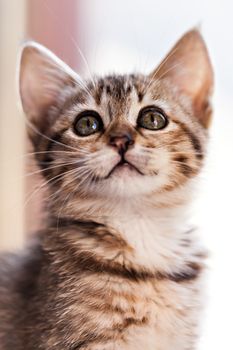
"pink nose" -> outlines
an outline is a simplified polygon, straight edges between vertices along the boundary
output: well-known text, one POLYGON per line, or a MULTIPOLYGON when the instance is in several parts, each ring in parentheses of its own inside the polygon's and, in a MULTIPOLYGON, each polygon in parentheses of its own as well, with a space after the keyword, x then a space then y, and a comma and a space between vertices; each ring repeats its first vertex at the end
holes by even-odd
POLYGON ((112 146, 117 149, 119 153, 126 152, 129 147, 129 146, 134 144, 134 140, 132 138, 129 134, 123 134, 125 135, 110 136, 109 143, 112 146))

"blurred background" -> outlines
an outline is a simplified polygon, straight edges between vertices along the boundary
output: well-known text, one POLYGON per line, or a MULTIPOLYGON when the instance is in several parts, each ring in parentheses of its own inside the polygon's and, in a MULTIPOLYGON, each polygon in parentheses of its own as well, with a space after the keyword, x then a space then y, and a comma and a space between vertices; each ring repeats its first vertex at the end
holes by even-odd
POLYGON ((232 116, 233 104, 232 94, 233 88, 233 23, 232 19, 233 3, 229 1, 197 0, 193 1, 181 0, 172 1, 164 0, 46 0, 0 0, 0 170, 0 249, 16 249, 24 244, 26 235, 41 226, 41 202, 42 192, 38 187, 39 180, 36 174, 29 175, 35 167, 32 156, 28 155, 31 151, 25 132, 25 120, 19 108, 15 77, 17 57, 20 43, 26 39, 34 39, 48 47, 82 75, 88 76, 88 71, 100 74, 112 72, 148 72, 155 67, 178 38, 186 31, 195 26, 199 26, 206 40, 213 63, 216 77, 215 90, 213 101, 215 112, 211 133, 209 159, 201 177, 200 190, 192 210, 194 224, 200 225, 202 238, 210 251, 209 265, 210 269, 206 317, 199 350, 233 349, 232 328, 233 298, 233 276, 232 272, 233 258, 232 250, 233 240, 233 183, 233 120, 232 116))

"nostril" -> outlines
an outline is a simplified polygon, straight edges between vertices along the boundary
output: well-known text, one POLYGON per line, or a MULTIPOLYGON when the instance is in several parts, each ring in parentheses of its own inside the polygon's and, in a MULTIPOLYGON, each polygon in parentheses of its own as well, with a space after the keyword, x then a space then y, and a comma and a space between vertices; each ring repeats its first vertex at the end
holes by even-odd
POLYGON ((116 148, 120 150, 127 150, 128 146, 132 145, 134 144, 134 140, 130 137, 128 135, 124 135, 122 136, 114 136, 110 137, 109 144, 116 148))

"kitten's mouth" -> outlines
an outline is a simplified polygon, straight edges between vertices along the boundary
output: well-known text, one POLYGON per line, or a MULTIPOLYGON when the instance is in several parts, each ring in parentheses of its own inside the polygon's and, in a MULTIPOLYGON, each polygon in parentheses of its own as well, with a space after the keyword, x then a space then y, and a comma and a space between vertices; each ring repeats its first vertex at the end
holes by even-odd
POLYGON ((105 178, 106 179, 107 179, 114 173, 119 171, 120 172, 125 170, 129 171, 136 172, 141 175, 144 175, 138 168, 131 163, 124 159, 123 159, 115 165, 108 174, 105 178))

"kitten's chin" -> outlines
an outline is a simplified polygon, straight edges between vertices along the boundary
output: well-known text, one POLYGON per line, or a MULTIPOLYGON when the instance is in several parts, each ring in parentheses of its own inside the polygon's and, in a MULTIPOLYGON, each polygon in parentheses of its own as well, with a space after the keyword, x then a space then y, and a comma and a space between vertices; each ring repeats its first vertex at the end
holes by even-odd
POLYGON ((116 167, 107 178, 101 180, 96 182, 92 188, 93 192, 95 192, 97 196, 99 195, 106 198, 112 199, 117 198, 121 199, 125 198, 134 198, 142 196, 147 196, 151 194, 151 193, 160 189, 164 182, 163 176, 159 176, 155 175, 151 176, 145 175, 140 173, 137 169, 132 166, 124 164, 116 167))

